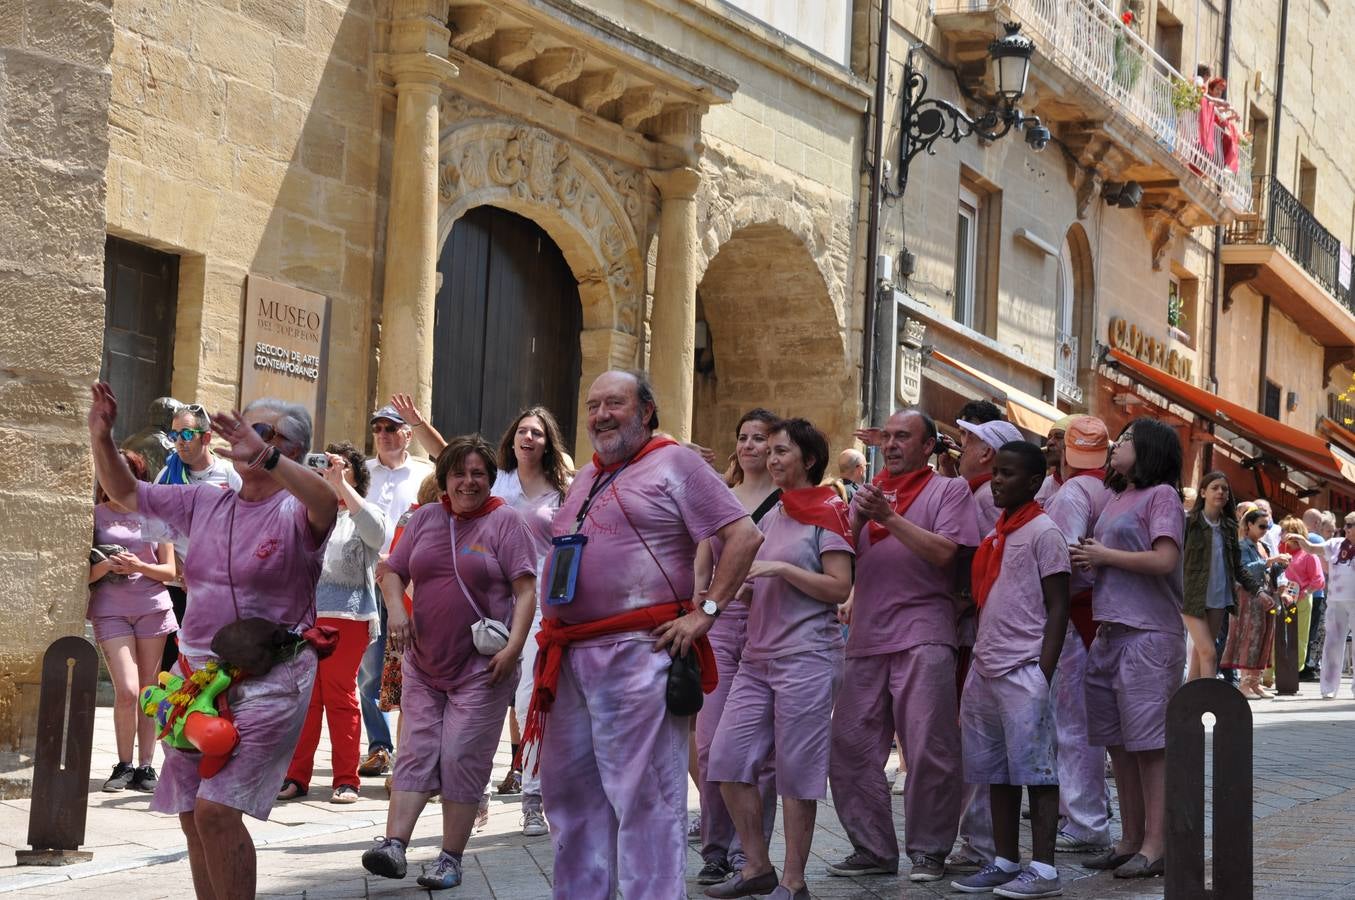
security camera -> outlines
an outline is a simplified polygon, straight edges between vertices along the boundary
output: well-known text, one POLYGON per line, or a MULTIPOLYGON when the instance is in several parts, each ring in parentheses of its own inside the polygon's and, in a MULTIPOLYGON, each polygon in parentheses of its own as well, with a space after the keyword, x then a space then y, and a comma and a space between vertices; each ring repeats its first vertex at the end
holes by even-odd
POLYGON ((1025 141, 1033 151, 1039 152, 1044 150, 1052 138, 1051 130, 1038 122, 1026 129, 1025 141))

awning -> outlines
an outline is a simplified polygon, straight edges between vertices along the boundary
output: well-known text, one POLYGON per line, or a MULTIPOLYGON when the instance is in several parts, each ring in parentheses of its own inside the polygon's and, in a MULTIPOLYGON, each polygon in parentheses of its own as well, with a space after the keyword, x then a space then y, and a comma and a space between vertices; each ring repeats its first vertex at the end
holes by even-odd
POLYGON ((1320 437, 1281 423, 1263 414, 1226 400, 1153 367, 1121 350, 1112 348, 1108 352, 1110 361, 1139 383, 1163 395, 1173 402, 1259 446, 1289 466, 1329 480, 1355 480, 1347 476, 1344 466, 1327 442, 1320 437))
POLYGON ((1355 483, 1355 434, 1326 416, 1319 420, 1319 429, 1332 439, 1332 443, 1328 445, 1339 465, 1343 476, 1350 482, 1355 483))
POLYGON ((1012 423, 1033 434, 1044 437, 1057 421, 1066 415, 1056 407, 1001 381, 993 376, 965 364, 935 349, 930 354, 932 359, 961 372, 990 386, 1005 405, 1008 417, 1012 423))

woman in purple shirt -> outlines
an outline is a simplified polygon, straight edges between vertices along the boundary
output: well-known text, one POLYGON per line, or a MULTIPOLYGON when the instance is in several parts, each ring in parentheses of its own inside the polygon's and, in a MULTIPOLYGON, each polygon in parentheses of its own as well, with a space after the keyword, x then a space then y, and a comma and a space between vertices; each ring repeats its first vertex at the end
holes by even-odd
POLYGON ((1097 569, 1092 613, 1100 628, 1088 654, 1084 686, 1090 746, 1107 746, 1115 773, 1122 819, 1122 839, 1104 854, 1085 863, 1090 868, 1115 869, 1116 878, 1147 877, 1163 874, 1166 710, 1169 699, 1181 683, 1185 662, 1185 642, 1182 624, 1184 519, 1178 488, 1182 459, 1181 445, 1174 429, 1151 418, 1138 418, 1126 428, 1112 448, 1107 484, 1114 493, 1098 520, 1092 537, 1069 549, 1073 566, 1097 569))
POLYGON ((835 614, 852 589, 852 551, 847 507, 830 487, 815 487, 822 479, 830 451, 825 436, 806 419, 790 419, 775 426, 769 436, 768 470, 781 493, 780 502, 758 523, 765 539, 748 574, 752 585, 746 645, 711 748, 708 778, 719 783, 746 856, 742 871, 706 890, 707 896, 721 898, 768 894, 780 900, 808 900, 804 871, 813 835, 817 800, 826 799, 832 706, 843 668, 843 639, 835 614), (783 875, 779 879, 770 861, 757 782, 774 746, 777 758, 776 787, 782 798, 786 851, 783 875))
MULTIPOLYGON (((90 595, 87 617, 93 625, 94 637, 107 662, 115 692, 114 725, 119 761, 102 789, 111 793, 130 788, 152 793, 158 780, 152 764, 155 746, 155 722, 138 711, 138 697, 142 686, 155 683, 166 638, 177 626, 165 583, 176 577, 172 542, 154 543, 143 538, 141 517, 112 501, 96 481, 96 505, 94 513, 94 543, 96 547, 120 546, 124 551, 110 555, 92 554, 89 577, 90 595), (137 743, 138 765, 132 766, 133 737, 137 743)), ((148 471, 144 459, 138 454, 124 449, 121 454, 138 481, 146 482, 148 471)))
POLYGON ((520 514, 490 492, 497 473, 494 451, 481 437, 456 437, 440 452, 434 472, 445 492, 441 503, 420 507, 407 524, 403 537, 376 571, 388 614, 389 639, 396 650, 405 649, 401 703, 403 732, 394 774, 385 835, 361 859, 366 870, 388 878, 404 878, 407 868, 405 853, 415 824, 430 796, 442 796, 442 849, 432 870, 418 879, 420 886, 444 890, 460 884, 462 857, 493 762, 506 711, 518 683, 519 661, 535 608, 537 554, 534 542, 520 514), (473 640, 472 629, 489 623, 508 636, 491 655, 473 640), (402 597, 413 581, 413 617, 407 616, 402 597))

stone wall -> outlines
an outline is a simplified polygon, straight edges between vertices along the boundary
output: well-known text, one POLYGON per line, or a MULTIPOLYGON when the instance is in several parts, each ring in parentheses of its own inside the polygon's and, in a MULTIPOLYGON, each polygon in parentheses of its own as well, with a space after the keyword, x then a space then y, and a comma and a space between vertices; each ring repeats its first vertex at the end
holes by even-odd
POLYGON ((380 199, 383 101, 371 61, 377 32, 373 0, 246 0, 163 2, 152 0, 117 0, 113 12, 111 147, 108 170, 108 232, 182 255, 172 393, 177 397, 222 407, 237 402, 240 367, 241 313, 246 275, 254 273, 331 297, 329 408, 321 441, 346 438, 363 443, 373 374, 373 305, 379 293, 378 249, 385 218, 380 199))
POLYGON ((9 463, 0 474, 0 547, 0 691, 0 749, 31 748, 41 654, 52 639, 83 632, 89 538, 92 526, 90 461, 85 420, 89 384, 98 377, 102 347, 105 166, 108 154, 109 59, 113 21, 107 0, 8 0, 0 6, 0 307, 8 312, 0 337, 0 444, 9 463))

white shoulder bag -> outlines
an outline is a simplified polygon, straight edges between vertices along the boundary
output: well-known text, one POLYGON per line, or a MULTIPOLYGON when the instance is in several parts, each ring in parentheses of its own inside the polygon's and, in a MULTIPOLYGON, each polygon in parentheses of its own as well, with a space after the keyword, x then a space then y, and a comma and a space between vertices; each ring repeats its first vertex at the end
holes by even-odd
POLYGON ((454 575, 463 592, 479 619, 471 627, 472 641, 477 652, 486 656, 494 656, 506 647, 509 639, 509 630, 503 622, 486 616, 476 602, 469 587, 459 574, 455 520, 456 516, 453 514, 449 517, 452 548, 452 560, 454 575))

